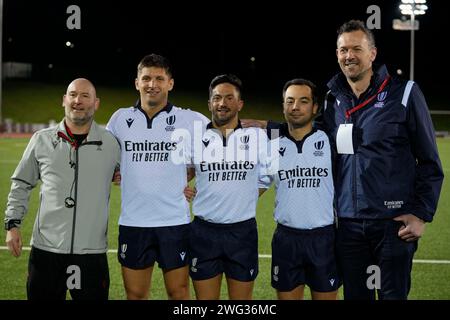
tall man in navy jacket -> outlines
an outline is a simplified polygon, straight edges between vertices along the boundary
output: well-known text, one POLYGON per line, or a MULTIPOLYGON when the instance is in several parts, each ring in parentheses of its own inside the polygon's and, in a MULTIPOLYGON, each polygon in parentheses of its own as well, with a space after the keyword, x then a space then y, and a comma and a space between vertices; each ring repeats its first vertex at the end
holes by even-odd
MULTIPOLYGON (((443 180, 443 172, 437 149, 433 127, 425 99, 416 83, 391 77, 385 66, 371 66, 377 55, 374 37, 361 21, 352 20, 342 25, 338 32, 336 55, 342 72, 331 79, 321 121, 315 123, 329 134, 337 152, 335 167, 335 205, 338 217, 337 240, 337 256, 343 279, 345 299, 375 299, 375 287, 380 299, 406 299, 410 290, 412 262, 418 241, 424 231, 426 222, 431 222, 436 210, 443 180)), ((242 126, 267 127, 268 131, 279 128, 280 124, 258 120, 242 119, 242 126)))
POLYGON ((425 229, 425 222, 431 222, 437 206, 443 180, 443 173, 435 139, 434 130, 425 99, 417 84, 391 77, 385 66, 371 66, 377 55, 373 33, 360 21, 352 20, 342 25, 338 32, 336 53, 341 71, 327 83, 330 89, 323 114, 323 125, 335 143, 338 155, 336 161, 336 207, 339 220, 337 236, 337 252, 342 271, 345 299, 375 299, 375 292, 367 282, 371 270, 380 270, 379 299, 406 299, 410 289, 412 262, 418 241, 425 229))

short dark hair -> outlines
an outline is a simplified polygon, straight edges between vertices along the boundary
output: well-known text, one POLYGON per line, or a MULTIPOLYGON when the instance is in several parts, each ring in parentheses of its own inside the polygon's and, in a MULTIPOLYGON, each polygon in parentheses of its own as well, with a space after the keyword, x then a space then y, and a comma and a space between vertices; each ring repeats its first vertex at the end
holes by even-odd
POLYGON ((289 87, 293 85, 302 85, 307 86, 311 89, 311 93, 313 101, 313 104, 318 104, 318 100, 317 89, 316 85, 311 81, 306 79, 296 78, 297 79, 293 79, 286 82, 283 88, 282 95, 284 100, 286 92, 289 87))
POLYGON ((337 32, 338 36, 337 37, 337 41, 343 33, 345 33, 356 31, 362 31, 366 36, 371 47, 376 47, 375 38, 375 37, 372 31, 366 27, 363 21, 359 20, 351 20, 347 22, 346 22, 342 25, 340 27, 337 32))
POLYGON ((164 69, 167 74, 171 79, 172 77, 172 67, 168 59, 160 55, 156 54, 153 53, 145 56, 142 58, 137 67, 137 71, 138 75, 142 70, 144 68, 152 67, 156 67, 164 69))
POLYGON ((224 83, 228 83, 234 86, 237 90, 241 99, 242 95, 242 81, 236 76, 232 74, 223 74, 215 77, 211 82, 209 88, 209 93, 210 97, 212 96, 212 92, 215 87, 220 84, 224 83))

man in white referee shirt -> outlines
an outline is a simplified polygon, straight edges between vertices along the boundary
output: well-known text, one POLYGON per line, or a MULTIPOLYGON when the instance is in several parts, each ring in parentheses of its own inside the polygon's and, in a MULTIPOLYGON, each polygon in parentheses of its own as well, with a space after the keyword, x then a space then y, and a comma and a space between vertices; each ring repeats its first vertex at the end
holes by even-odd
POLYGON ((252 298, 253 284, 258 272, 258 240, 255 216, 258 197, 258 181, 263 178, 267 163, 267 136, 263 130, 256 128, 243 129, 237 115, 244 105, 241 95, 242 83, 236 76, 227 74, 215 77, 210 84, 208 105, 212 115, 212 122, 207 125, 202 136, 194 142, 192 162, 195 169, 197 194, 193 202, 193 213, 195 217, 191 225, 190 248, 190 275, 192 279, 197 299, 219 299, 223 273, 227 281, 229 299, 234 300, 252 298))
POLYGON ((334 192, 332 166, 332 153, 328 137, 323 131, 313 128, 313 121, 318 111, 318 105, 315 85, 310 81, 302 79, 294 79, 286 83, 283 89, 283 112, 287 123, 281 124, 279 138, 271 141, 277 144, 278 151, 272 159, 275 166, 269 166, 270 180, 274 182, 276 194, 274 218, 278 224, 272 239, 272 285, 277 291, 278 299, 303 299, 305 284, 311 289, 312 299, 336 299, 340 281, 338 277, 335 256, 335 235, 333 205, 334 192))
POLYGON ((119 221, 119 240, 118 259, 122 266, 122 273, 127 299, 148 299, 153 268, 155 260, 163 272, 168 299, 189 299, 188 258, 188 243, 190 215, 188 203, 184 197, 183 190, 187 183, 187 172, 186 165, 172 160, 173 153, 179 154, 184 148, 181 142, 172 140, 172 133, 179 128, 192 132, 196 121, 204 125, 209 121, 199 113, 177 107, 168 102, 168 94, 174 86, 170 64, 166 58, 155 54, 144 56, 138 66, 135 86, 141 97, 135 106, 120 109, 113 114, 106 128, 119 140, 121 147, 121 184, 122 196, 121 213, 119 221))

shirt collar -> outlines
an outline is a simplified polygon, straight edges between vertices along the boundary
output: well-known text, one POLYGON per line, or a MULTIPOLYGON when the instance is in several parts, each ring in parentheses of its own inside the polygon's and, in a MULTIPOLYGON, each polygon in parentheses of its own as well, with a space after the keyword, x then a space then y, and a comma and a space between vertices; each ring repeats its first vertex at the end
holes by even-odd
MULTIPOLYGON (((211 121, 207 124, 206 128, 207 130, 210 129, 217 129, 213 126, 213 122, 211 121)), ((237 129, 241 129, 243 128, 241 123, 240 119, 238 119, 238 123, 236 127, 232 130, 236 131, 237 129)))
POLYGON ((174 105, 169 102, 168 101, 165 107, 164 107, 159 111, 151 118, 147 115, 147 114, 143 109, 141 105, 140 99, 138 99, 135 105, 135 108, 143 113, 147 121, 147 128, 150 129, 152 128, 152 124, 154 119, 160 114, 165 111, 168 115, 172 110, 174 105))

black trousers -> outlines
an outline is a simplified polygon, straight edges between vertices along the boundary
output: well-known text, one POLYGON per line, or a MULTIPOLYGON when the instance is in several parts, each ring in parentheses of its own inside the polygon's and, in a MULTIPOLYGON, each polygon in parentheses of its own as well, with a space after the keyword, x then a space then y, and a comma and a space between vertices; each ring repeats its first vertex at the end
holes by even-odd
POLYGON ((30 254, 28 269, 27 290, 27 296, 29 300, 65 300, 68 289, 73 300, 108 300, 110 279, 109 278, 109 271, 106 253, 100 254, 62 254, 49 252, 32 247, 30 254))
POLYGON ((377 291, 379 300, 406 300, 411 286, 411 273, 413 256, 417 248, 417 241, 407 242, 397 236, 402 223, 391 219, 381 220, 355 219, 339 219, 336 242, 337 259, 343 280, 344 290, 344 299, 355 300, 375 300, 377 291), (377 275, 375 269, 379 269, 379 287, 376 286, 377 281, 373 281, 377 275))

